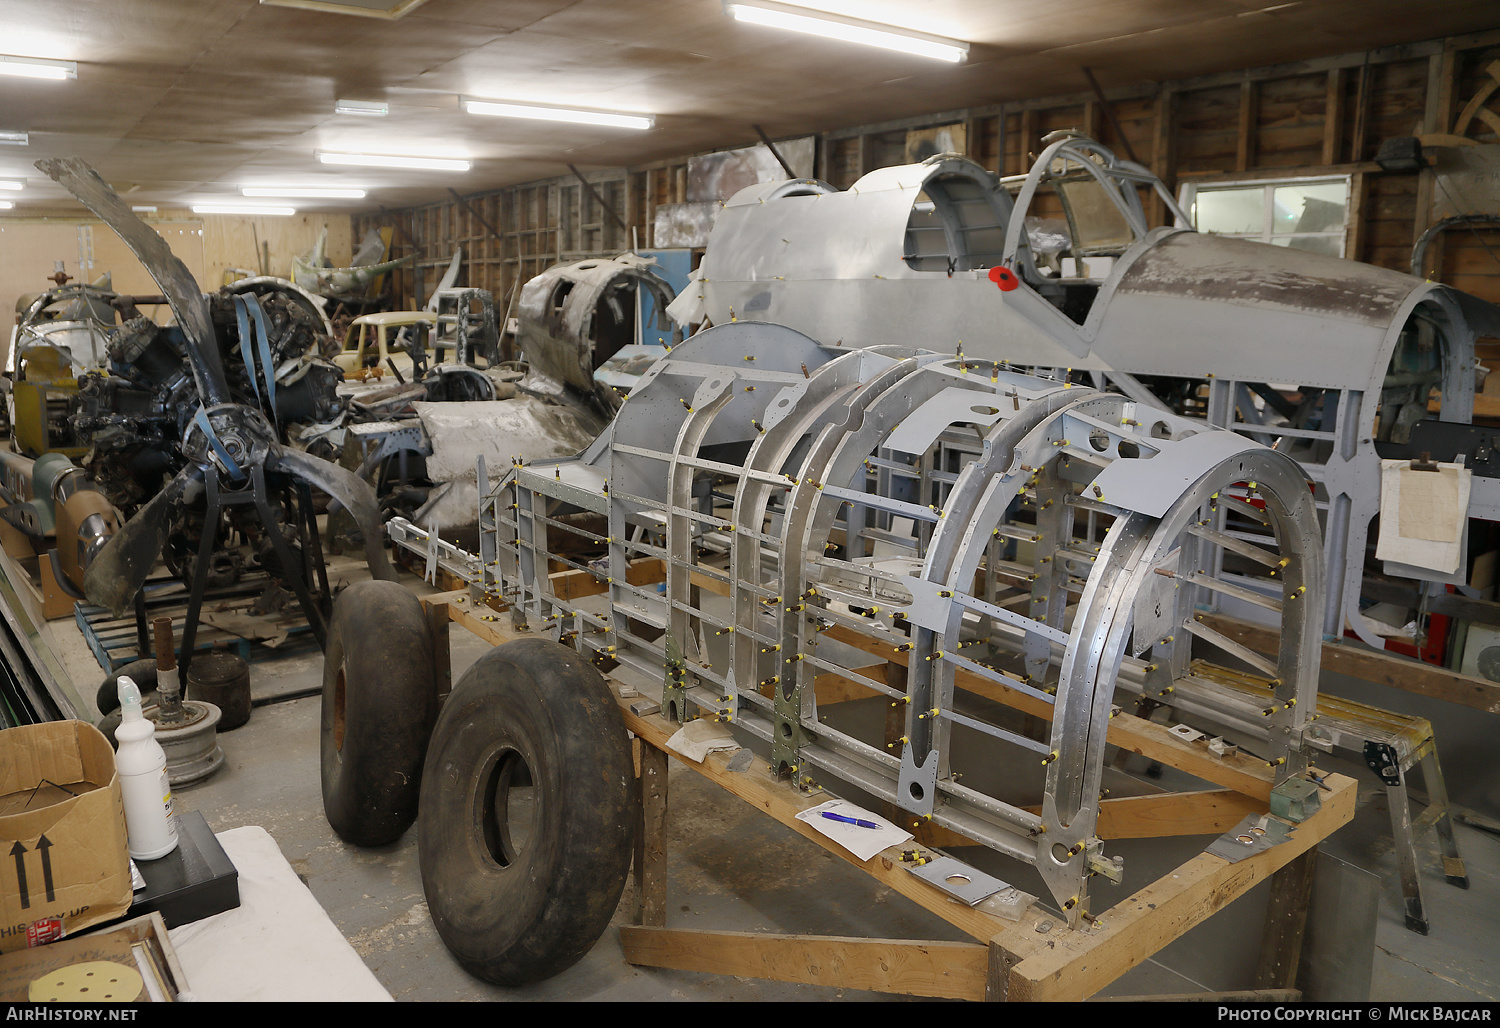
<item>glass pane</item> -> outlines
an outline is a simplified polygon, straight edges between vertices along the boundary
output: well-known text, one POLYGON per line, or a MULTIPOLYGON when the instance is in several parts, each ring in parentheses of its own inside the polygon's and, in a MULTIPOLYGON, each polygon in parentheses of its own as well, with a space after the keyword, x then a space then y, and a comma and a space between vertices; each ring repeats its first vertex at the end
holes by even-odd
POLYGON ((1241 188, 1208 190, 1200 189, 1197 193, 1194 206, 1195 223, 1199 231, 1216 233, 1259 234, 1264 231, 1265 186, 1251 186, 1241 188))
POLYGON ((1272 240, 1275 244, 1306 251, 1337 257, 1342 256, 1342 235, 1328 235, 1306 236, 1285 235, 1276 237, 1272 240))
POLYGON ((1273 228, 1274 233, 1341 231, 1344 227, 1347 189, 1345 181, 1280 186, 1275 189, 1273 228))
POLYGON ((1099 182, 1091 178, 1059 184, 1059 189, 1063 196, 1077 234, 1074 245, 1077 250, 1122 250, 1134 242, 1134 235, 1127 220, 1099 182))

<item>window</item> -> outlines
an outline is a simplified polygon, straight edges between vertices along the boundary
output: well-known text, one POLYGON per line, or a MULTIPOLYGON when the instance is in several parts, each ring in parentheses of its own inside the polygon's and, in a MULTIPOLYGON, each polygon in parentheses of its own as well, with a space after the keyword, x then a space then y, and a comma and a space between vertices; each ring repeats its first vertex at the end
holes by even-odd
POLYGON ((1338 257, 1343 256, 1350 181, 1345 177, 1212 184, 1189 184, 1183 187, 1183 205, 1199 231, 1260 241, 1338 257))

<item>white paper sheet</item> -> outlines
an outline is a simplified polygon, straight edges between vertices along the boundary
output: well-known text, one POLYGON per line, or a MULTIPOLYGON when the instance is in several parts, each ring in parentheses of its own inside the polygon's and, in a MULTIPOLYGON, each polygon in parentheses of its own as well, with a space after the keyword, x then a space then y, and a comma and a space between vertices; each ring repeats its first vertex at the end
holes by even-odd
POLYGON ((846 801, 835 799, 799 813, 796 817, 855 855, 862 861, 867 861, 884 850, 912 838, 910 834, 879 815, 846 801), (824 811, 873 823, 879 826, 873 829, 829 819, 822 816, 824 811))
POLYGON ((1467 516, 1472 473, 1457 463, 1439 463, 1439 472, 1412 470, 1408 460, 1382 460, 1381 517, 1377 558, 1426 569, 1446 575, 1458 571, 1464 558, 1463 541, 1467 516))

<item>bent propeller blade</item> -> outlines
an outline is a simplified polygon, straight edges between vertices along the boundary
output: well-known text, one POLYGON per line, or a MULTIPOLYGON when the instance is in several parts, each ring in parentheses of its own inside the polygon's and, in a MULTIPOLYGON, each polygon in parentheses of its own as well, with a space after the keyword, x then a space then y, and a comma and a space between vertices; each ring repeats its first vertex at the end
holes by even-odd
POLYGON ((146 268, 167 299, 179 327, 187 337, 200 395, 207 407, 229 402, 228 391, 207 301, 184 263, 173 253, 163 238, 131 211, 127 205, 89 164, 78 157, 38 159, 34 165, 73 194, 77 199, 115 231, 146 268))
POLYGON ((170 507, 181 498, 188 484, 201 469, 191 465, 184 469, 112 536, 89 565, 84 574, 83 590, 90 603, 108 609, 114 617, 121 617, 131 608, 134 598, 159 558, 166 543, 170 507))
POLYGON ((355 520, 361 532, 366 558, 372 578, 393 581, 398 580, 398 575, 386 555, 383 543, 383 524, 376 496, 368 484, 350 471, 326 460, 295 449, 277 445, 268 454, 266 464, 267 470, 280 470, 296 477, 323 491, 343 506, 355 520))

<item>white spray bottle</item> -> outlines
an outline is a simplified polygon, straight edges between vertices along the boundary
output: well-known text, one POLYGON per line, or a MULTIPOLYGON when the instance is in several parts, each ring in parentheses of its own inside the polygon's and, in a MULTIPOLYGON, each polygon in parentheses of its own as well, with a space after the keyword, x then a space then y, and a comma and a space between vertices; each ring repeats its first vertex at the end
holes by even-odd
POLYGON ((155 738, 155 726, 143 713, 139 688, 129 676, 120 676, 118 686, 122 720, 115 733, 117 742, 116 765, 121 786, 128 833, 128 849, 131 857, 140 860, 156 859, 172 851, 179 844, 165 753, 155 738))

